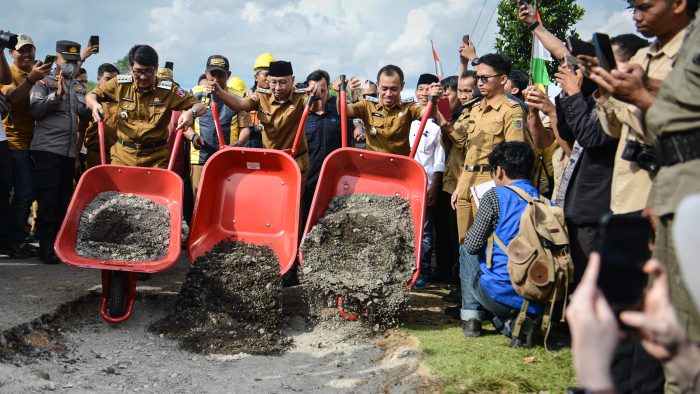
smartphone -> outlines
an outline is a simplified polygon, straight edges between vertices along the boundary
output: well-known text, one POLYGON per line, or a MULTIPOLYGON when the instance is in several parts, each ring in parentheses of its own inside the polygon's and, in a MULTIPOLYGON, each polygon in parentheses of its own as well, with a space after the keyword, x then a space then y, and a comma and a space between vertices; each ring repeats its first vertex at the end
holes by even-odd
POLYGON ((98 49, 96 53, 100 52, 99 51, 99 36, 93 35, 89 37, 89 45, 92 47, 96 46, 98 49))
POLYGON ((638 216, 606 214, 600 221, 599 245, 598 249, 601 256, 601 266, 597 284, 600 289, 616 314, 625 310, 640 310, 643 305, 643 296, 647 283, 647 276, 642 270, 643 266, 651 256, 649 245, 651 234, 651 227, 648 220, 638 216))
POLYGON ((593 45, 589 43, 571 36, 567 37, 567 44, 569 50, 573 56, 584 55, 588 56, 595 57, 596 55, 595 49, 593 45))
POLYGON ((468 35, 464 35, 462 39, 463 43, 468 45, 469 43, 470 35, 466 34, 468 35))
POLYGON ((172 71, 173 71, 174 63, 171 61, 166 61, 164 67, 172 71))
POLYGON ((601 33, 593 33, 593 47, 594 45, 596 55, 599 61, 600 67, 604 68, 605 70, 610 71, 616 68, 616 64, 610 42, 609 36, 605 34, 601 33))
POLYGON ((44 60, 43 64, 53 64, 55 61, 57 57, 54 55, 46 55, 46 56, 44 60))

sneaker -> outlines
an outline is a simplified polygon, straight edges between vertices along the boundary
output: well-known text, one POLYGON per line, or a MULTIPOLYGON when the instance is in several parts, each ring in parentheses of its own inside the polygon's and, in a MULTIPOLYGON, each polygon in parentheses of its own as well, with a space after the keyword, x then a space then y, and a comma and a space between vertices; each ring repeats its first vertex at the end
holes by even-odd
POLYGON ((456 288, 454 288, 446 295, 441 298, 445 302, 453 303, 457 303, 461 302, 461 291, 456 288))
POLYGON ((425 276, 421 275, 416 281, 414 284, 413 289, 419 290, 422 289, 426 288, 429 284, 428 278, 425 276))
POLYGON ((37 247, 28 243, 22 242, 18 244, 13 245, 9 245, 4 249, 10 259, 22 259, 39 256, 39 252, 37 247))
MULTIPOLYGON (((510 348, 533 348, 533 343, 532 339, 534 331, 534 321, 530 317, 526 317, 522 324, 519 336, 517 337, 511 336, 510 348)), ((512 319, 510 330, 512 334, 516 319, 512 319)))
POLYGON ((461 326, 462 330, 465 337, 479 337, 481 334, 482 322, 476 319, 470 319, 468 320, 461 320, 461 326))

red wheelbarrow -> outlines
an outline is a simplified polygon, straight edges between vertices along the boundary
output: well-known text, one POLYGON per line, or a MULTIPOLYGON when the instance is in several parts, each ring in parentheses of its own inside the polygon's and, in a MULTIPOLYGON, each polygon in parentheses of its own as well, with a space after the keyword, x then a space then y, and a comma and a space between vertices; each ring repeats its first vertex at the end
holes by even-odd
POLYGON ((182 130, 178 130, 174 147, 167 169, 106 165, 105 156, 104 125, 99 121, 98 128, 101 164, 86 171, 80 179, 72 198, 66 215, 57 236, 54 247, 57 256, 68 265, 102 270, 102 294, 100 313, 103 319, 110 323, 120 323, 128 319, 132 312, 138 273, 156 273, 167 269, 177 262, 181 252, 181 240, 183 181, 172 169, 182 139, 182 130), (90 202, 99 194, 108 191, 133 194, 153 201, 168 208, 171 223, 170 234, 170 242, 165 256, 159 260, 147 261, 129 261, 96 259, 79 256, 76 251, 76 244, 81 213, 90 202))
MULTIPOLYGON (((303 235, 305 237, 325 213, 333 197, 347 194, 362 193, 401 197, 408 200, 411 210, 414 225, 416 270, 407 285, 407 290, 411 288, 419 276, 425 211, 425 204, 427 188, 427 178, 425 170, 414 158, 424 129, 433 106, 435 97, 431 97, 419 127, 410 155, 406 156, 376 152, 347 147, 347 122, 346 105, 340 105, 342 144, 342 148, 333 152, 324 160, 303 235)), ((341 76, 341 87, 339 93, 339 101, 346 104, 346 85, 345 76, 341 76)), ((342 299, 338 296, 338 309, 341 315, 350 320, 357 320, 357 315, 345 313, 342 308, 342 299)), ((299 259, 303 265, 303 257, 300 246, 299 259)))
POLYGON ((215 100, 210 101, 219 141, 220 150, 210 157, 203 168, 200 186, 196 200, 188 245, 188 255, 192 263, 223 240, 228 239, 270 247, 275 251, 282 274, 293 266, 297 253, 299 225, 300 199, 302 190, 300 169, 294 159, 307 116, 313 101, 311 96, 305 107, 292 148, 284 151, 268 149, 227 147, 223 138, 215 100))

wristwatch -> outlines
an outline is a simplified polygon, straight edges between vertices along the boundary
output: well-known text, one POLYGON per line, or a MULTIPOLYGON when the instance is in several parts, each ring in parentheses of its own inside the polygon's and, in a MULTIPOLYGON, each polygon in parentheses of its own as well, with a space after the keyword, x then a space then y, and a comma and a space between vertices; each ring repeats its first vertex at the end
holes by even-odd
POLYGON ((194 108, 191 109, 194 119, 195 118, 197 118, 199 116, 198 111, 194 108))

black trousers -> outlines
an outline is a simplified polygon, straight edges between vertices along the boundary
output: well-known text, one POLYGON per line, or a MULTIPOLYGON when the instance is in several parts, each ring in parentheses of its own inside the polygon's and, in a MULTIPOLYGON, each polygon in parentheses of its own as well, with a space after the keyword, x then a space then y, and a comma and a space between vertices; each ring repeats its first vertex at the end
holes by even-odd
POLYGON ((10 208, 10 204, 9 199, 12 186, 12 178, 10 154, 8 141, 2 141, 0 144, 0 246, 7 245, 10 241, 10 236, 9 231, 11 227, 10 208))
POLYGON ((45 151, 31 151, 33 162, 38 205, 37 220, 40 230, 40 236, 39 243, 41 256, 50 256, 54 254, 53 246, 58 231, 61 225, 69 205, 73 187, 73 180, 75 169, 75 159, 45 151))
POLYGON ((456 211, 451 208, 450 204, 451 194, 441 190, 438 195, 436 205, 433 214, 433 220, 435 231, 435 248, 437 264, 437 271, 449 279, 450 283, 459 283, 459 270, 455 268, 459 266, 459 247, 457 221, 456 211))

